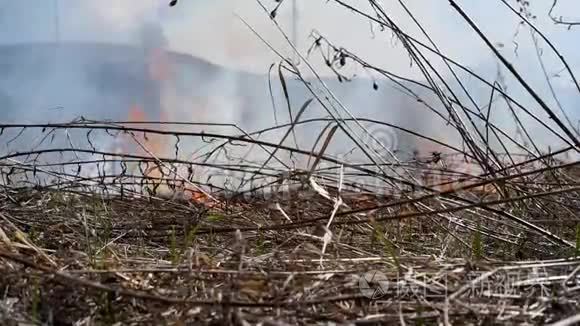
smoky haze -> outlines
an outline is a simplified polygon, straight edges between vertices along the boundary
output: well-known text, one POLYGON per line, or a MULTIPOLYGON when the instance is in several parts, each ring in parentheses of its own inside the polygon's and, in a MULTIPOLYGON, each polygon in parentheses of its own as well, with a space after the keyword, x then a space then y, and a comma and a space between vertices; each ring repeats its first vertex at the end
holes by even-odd
MULTIPOLYGON (((121 4, 114 1, 93 1, 79 2, 62 0, 58 2, 49 1, 41 6, 29 0, 18 2, 3 2, 1 23, 5 32, 0 34, 4 50, 2 55, 4 70, 2 81, 1 96, 5 109, 2 113, 2 120, 16 122, 62 122, 77 118, 123 120, 127 118, 128 110, 134 101, 139 101, 138 80, 139 60, 145 65, 146 58, 137 51, 124 46, 143 46, 142 30, 145 24, 159 24, 171 48, 182 49, 190 54, 196 54, 184 48, 195 42, 195 37, 184 46, 176 45, 181 36, 171 36, 177 22, 183 21, 184 17, 173 17, 173 12, 188 12, 188 3, 170 12, 160 6, 161 1, 125 1, 121 4)), ((248 130, 270 126, 275 122, 268 87, 267 69, 272 61, 264 61, 261 65, 261 73, 249 71, 223 62, 213 65, 206 58, 199 60, 192 58, 189 63, 178 67, 171 85, 165 87, 165 107, 174 119, 197 120, 212 122, 235 123, 248 130)), ((357 105, 353 110, 354 115, 392 122, 414 120, 397 111, 405 97, 398 92, 382 85, 378 91, 373 90, 373 81, 367 76, 361 76, 364 80, 342 85, 329 76, 329 84, 346 106, 357 105)), ((280 123, 287 121, 288 115, 275 70, 272 79, 280 123)), ((296 84, 291 88, 292 104, 295 110, 308 99, 307 91, 296 84)), ((307 110, 305 117, 328 116, 321 108, 307 110)), ((232 38, 229 34, 217 32, 213 37, 225 43, 232 38)), ((224 58, 220 52, 231 53, 232 49, 217 52, 216 58, 224 58)), ((238 44, 238 50, 243 53, 243 44, 238 44)), ((228 12, 226 7, 215 16, 228 12)), ((249 35, 247 31, 238 35, 249 35)))
MULTIPOLYGON (((145 26, 157 26, 167 43, 173 75, 159 86, 160 108, 165 115, 154 112, 145 119, 235 124, 248 132, 290 122, 276 68, 268 75, 269 66, 278 59, 233 13, 239 14, 286 55, 291 54, 281 37, 255 3, 246 5, 241 1, 213 1, 204 4, 200 1, 180 1, 177 7, 170 9, 164 1, 79 1, 69 0, 37 2, 33 0, 3 1, 0 13, 0 71, 0 120, 15 123, 67 122, 80 117, 97 120, 128 120, 131 107, 149 104, 142 91, 147 73, 147 57, 143 50, 145 26), (269 93, 269 78, 273 88, 274 108, 269 93)), ((309 58, 322 74, 325 82, 340 101, 354 116, 392 124, 420 133, 457 147, 461 146, 460 136, 447 122, 438 98, 420 87, 410 86, 441 115, 431 112, 415 98, 407 95, 393 83, 352 65, 346 66, 347 76, 358 75, 350 82, 340 82, 325 65, 320 55, 315 53, 309 58)), ((297 36, 300 50, 305 50, 312 41, 308 34, 313 28, 331 36, 331 41, 341 44, 340 34, 351 50, 374 63, 411 78, 421 78, 418 69, 411 66, 402 48, 385 41, 379 46, 364 45, 359 39, 391 38, 359 18, 349 29, 344 22, 351 14, 336 6, 325 6, 321 0, 316 6, 300 2, 301 18, 297 36)), ((470 67, 492 81, 498 72, 496 63, 480 54, 473 37, 464 26, 458 36, 465 44, 451 48, 444 40, 443 45, 453 55, 462 56, 470 67), (467 45, 475 48, 466 52, 467 45)), ((378 128, 393 148, 408 154, 415 150, 426 152, 442 149, 387 127, 366 126, 378 128)), ((297 126, 296 135, 300 148, 309 150, 328 121, 297 126)), ((304 86, 286 73, 293 115, 312 96, 304 86)), ((556 85, 568 114, 576 121, 580 116, 577 110, 568 109, 577 103, 577 96, 566 83, 556 85)), ((462 73, 472 95, 482 108, 488 100, 490 91, 462 73)), ((347 153, 357 146, 339 131, 329 148, 329 154, 347 153)), ((511 135, 516 129, 509 115, 499 103, 498 113, 491 114, 491 120, 500 124, 511 135)), ((328 112, 315 100, 301 119, 328 118, 328 112)), ((544 146, 558 145, 558 139, 529 119, 530 126, 546 136, 540 140, 544 146)), ((453 28, 431 18, 426 21, 440 37, 453 28)), ((194 131, 240 133, 233 127, 188 127, 194 131)), ((290 31, 290 9, 286 6, 279 11, 281 25, 290 31)), ((534 104, 509 78, 506 82, 523 103, 534 104)), ((284 131, 261 134, 263 140, 278 142, 284 131)), ((549 94, 540 76, 534 75, 532 82, 540 86, 542 95, 549 94)), ((519 64, 520 68, 538 67, 527 56, 519 64)), ((5 148, 7 152, 17 150, 22 143, 15 142, 5 148)), ((432 5, 414 8, 426 16, 432 5)), ((338 107, 333 113, 347 119, 348 114, 338 107)), ((513 34, 500 38, 507 44, 513 34)), ((285 144, 292 145, 295 140, 292 136, 285 144)), ((402 20, 403 25, 411 28, 411 23, 402 20)), ((434 62, 435 67, 443 67, 441 62, 434 62)), ((403 15, 399 7, 394 14, 403 15)), ((256 160, 266 154, 256 154, 256 160)), ((265 3, 272 9, 273 3, 265 3)))

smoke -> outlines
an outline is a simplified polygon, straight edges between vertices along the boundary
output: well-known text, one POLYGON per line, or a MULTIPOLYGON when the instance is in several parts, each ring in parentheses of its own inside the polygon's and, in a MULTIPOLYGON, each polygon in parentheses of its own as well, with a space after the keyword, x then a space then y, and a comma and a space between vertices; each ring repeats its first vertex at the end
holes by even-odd
MULTIPOLYGON (((160 86, 161 106, 168 120, 235 124, 249 132, 274 125, 290 121, 284 96, 276 72, 268 77, 268 67, 279 59, 239 18, 246 20, 272 47, 291 57, 292 51, 257 3, 245 0, 215 1, 181 1, 172 9, 165 0, 137 0, 45 1, 39 5, 36 0, 4 1, 0 11, 0 92, 0 122, 62 122, 81 117, 98 120, 126 120, 131 107, 144 103, 143 85, 147 70, 147 57, 140 47, 150 34, 142 32, 145 26, 158 26, 167 42, 167 49, 192 55, 175 59, 172 78, 160 86), (275 106, 272 107, 269 91, 269 77, 274 87, 275 106)), ((339 100, 330 110, 333 115, 350 118, 340 107, 344 106, 356 117, 376 120, 405 128, 460 148, 462 144, 459 136, 449 124, 437 98, 419 87, 414 88, 423 101, 436 108, 442 116, 430 112, 414 98, 406 95, 394 84, 358 67, 349 68, 348 75, 358 75, 352 82, 340 83, 327 67, 319 52, 307 57, 339 100)), ((330 1, 298 1, 299 11, 297 34, 298 48, 304 53, 314 40, 309 34, 315 30, 333 42, 352 51, 370 63, 404 77, 422 80, 423 76, 416 65, 412 65, 405 50, 391 35, 330 1)), ((450 8, 434 1, 410 3, 409 7, 443 52, 492 81, 497 76, 497 66, 490 53, 450 8)), ((497 24, 485 25, 485 31, 495 43, 504 45, 501 52, 526 74, 526 78, 546 99, 550 96, 529 39, 515 35, 519 21, 506 11, 472 3, 465 9, 474 14, 478 24, 493 20, 497 24)), ((327 122, 296 126, 298 147, 309 151, 314 141, 327 122)), ((564 78, 555 80, 565 110, 576 122, 580 117, 579 111, 571 109, 577 104, 577 96, 564 78)), ((393 1, 386 8, 403 30, 426 42, 425 38, 400 6, 393 1)), ((414 149, 427 151, 440 149, 436 146, 429 146, 404 133, 396 132, 391 145, 408 154, 414 149)), ((312 96, 306 88, 286 74, 293 114, 312 96)), ((506 84, 512 94, 543 121, 545 117, 534 102, 503 69, 506 84)), ((461 78, 479 106, 485 108, 490 96, 489 90, 463 73, 461 78)), ((498 103, 490 117, 512 136, 517 129, 506 106, 498 103)), ((334 155, 349 152, 356 145, 344 133, 338 132, 327 153, 334 155)), ((538 140, 543 147, 562 143, 530 117, 523 122, 536 134, 546 135, 538 140)), ((548 36, 562 41, 565 56, 571 58, 573 67, 579 66, 572 44, 550 27, 548 36)), ((291 9, 288 0, 278 11, 278 21, 284 30, 291 31, 291 9)), ((327 118, 330 114, 315 100, 301 119, 327 118)), ((447 73, 442 77, 454 83, 442 61, 433 55, 429 60, 435 69, 447 73)), ((217 127, 198 127, 195 131, 239 133, 236 128, 217 127)), ((280 131, 260 135, 263 140, 277 142, 284 132, 280 131)), ((557 58, 544 56, 550 73, 557 71, 557 58)), ((462 100, 468 100, 457 83, 452 85, 462 100)), ((16 150, 21 144, 13 143, 3 151, 16 150)), ((255 160, 262 159, 265 153, 256 150, 255 160)), ((360 129, 353 127, 356 134, 367 140, 360 129)), ((277 2, 264 2, 270 11, 277 2)), ((393 129, 381 127, 377 134, 393 129)), ((294 145, 292 136, 285 144, 294 145)), ((547 27, 546 19, 541 21, 540 26, 547 27)))
MULTIPOLYGON (((191 53, 226 67, 265 74, 270 63, 280 60, 265 44, 248 29, 238 16, 248 23, 272 46, 286 56, 292 56, 292 51, 257 2, 240 0, 203 2, 197 1, 182 2, 165 17, 164 24, 171 47, 182 52, 191 53), (200 32, 209 26, 213 27, 209 33, 200 32)), ((520 24, 521 20, 500 3, 462 1, 460 4, 501 52, 518 70, 536 91, 563 118, 565 113, 575 125, 580 119, 580 112, 574 109, 578 102, 575 88, 569 77, 562 73, 562 66, 557 56, 550 52, 545 43, 540 43, 539 56, 534 48, 533 36, 526 27, 520 24), (555 88, 564 112, 560 112, 557 102, 552 96, 538 61, 538 56, 543 60, 547 74, 555 88)), ((331 1, 296 1, 298 7, 297 34, 298 48, 304 53, 314 40, 309 33, 316 31, 336 44, 354 52, 368 62, 385 70, 404 77, 424 81, 424 77, 417 65, 412 65, 405 49, 388 31, 382 33, 376 24, 372 24, 331 1)), ((513 97, 539 119, 545 123, 547 115, 503 66, 498 66, 497 59, 457 13, 445 2, 431 1, 427 2, 405 2, 408 9, 445 55, 491 81, 497 80, 499 67, 504 83, 513 97)), ((413 100, 401 100, 410 107, 399 112, 395 109, 386 110, 381 104, 398 103, 400 95, 383 86, 379 96, 368 87, 351 86, 350 90, 334 87, 341 98, 350 99, 348 105, 356 115, 379 117, 389 122, 414 121, 413 129, 430 134, 434 133, 446 142, 455 142, 456 134, 444 132, 436 117, 419 110, 413 100), (417 114, 422 117, 428 116, 432 123, 418 123, 417 114)), ((528 8, 535 17, 532 21, 547 37, 555 42, 575 73, 579 72, 580 60, 576 54, 580 49, 575 41, 576 32, 554 25, 547 14, 552 2, 534 2, 528 8)), ((458 85, 442 60, 426 51, 430 63, 466 102, 470 102, 463 91, 462 86, 476 99, 479 107, 486 107, 491 91, 466 74, 460 74, 464 85, 458 85)), ((430 43, 399 2, 380 2, 400 28, 425 44, 430 43)), ((542 135, 537 141, 541 148, 562 145, 561 140, 534 119, 518 110, 519 116, 529 130, 542 135)), ((512 136, 517 133, 518 128, 508 107, 496 100, 491 119, 512 136)), ((277 13, 277 21, 290 36, 292 29, 291 1, 285 1, 277 13)), ((333 74, 320 55, 313 55, 308 58, 319 74, 332 78, 333 74)), ((554 14, 574 11, 579 5, 571 1, 560 1, 554 14)), ((373 15, 363 0, 345 2, 373 15)), ((356 68, 352 71, 368 85, 370 76, 362 69, 356 68)), ((277 1, 262 1, 269 11, 277 5, 277 1)), ((550 127, 556 128, 552 121, 547 121, 550 127)), ((518 147, 507 144, 512 151, 518 147)), ((436 104, 437 100, 430 97, 430 102, 436 104)))

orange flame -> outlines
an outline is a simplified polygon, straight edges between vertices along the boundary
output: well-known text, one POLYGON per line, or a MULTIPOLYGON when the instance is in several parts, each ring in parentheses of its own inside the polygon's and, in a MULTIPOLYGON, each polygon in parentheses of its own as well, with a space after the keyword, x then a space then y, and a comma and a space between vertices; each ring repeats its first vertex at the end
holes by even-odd
MULTIPOLYGON (((162 180, 169 176, 170 171, 165 171, 164 167, 156 165, 144 172, 144 177, 152 179, 158 190, 157 195, 165 196, 173 198, 177 196, 183 199, 205 205, 207 207, 213 207, 213 200, 204 193, 192 185, 187 185, 184 181, 173 190, 169 186, 166 180, 162 180)), ((166 145, 163 141, 162 135, 154 134, 150 134, 144 135, 142 134, 129 136, 136 139, 129 139, 130 143, 135 144, 132 147, 133 152, 137 151, 138 155, 149 157, 153 156, 153 160, 162 159, 167 150, 166 145)), ((171 68, 165 49, 158 48, 151 51, 148 58, 148 70, 149 78, 158 82, 159 87, 167 86, 171 76, 171 68)), ((146 121, 147 117, 145 111, 138 105, 134 105, 129 109, 128 116, 128 120, 132 122, 146 121)), ((162 98, 159 104, 159 114, 162 121, 166 118, 163 102, 167 100, 162 98)))
POLYGON ((135 122, 136 121, 144 121, 145 119, 145 114, 143 110, 137 105, 133 105, 130 109, 129 112, 128 117, 129 115, 129 121, 135 122))
MULTIPOLYGON (((133 136, 138 143, 133 146, 137 151, 140 155, 149 156, 152 154, 157 157, 163 153, 163 145, 159 135, 153 134, 134 134, 133 136)), ((129 111, 128 116, 128 121, 133 122, 141 122, 146 120, 146 113, 137 105, 133 105, 129 111)))
MULTIPOLYGON (((158 194, 162 196, 173 197, 177 195, 186 200, 202 204, 208 207, 213 207, 213 201, 203 192, 190 185, 181 185, 172 190, 168 186, 165 179, 168 175, 163 171, 163 167, 155 165, 144 171, 144 177, 151 179, 158 190, 158 194)), ((165 147, 160 135, 150 134, 146 136, 142 134, 135 134, 130 137, 125 144, 134 144, 130 149, 125 147, 125 152, 131 152, 137 155, 153 158, 155 160, 162 158, 165 147)), ((136 122, 145 121, 146 115, 144 111, 137 104, 130 108, 127 119, 131 122, 136 122)))

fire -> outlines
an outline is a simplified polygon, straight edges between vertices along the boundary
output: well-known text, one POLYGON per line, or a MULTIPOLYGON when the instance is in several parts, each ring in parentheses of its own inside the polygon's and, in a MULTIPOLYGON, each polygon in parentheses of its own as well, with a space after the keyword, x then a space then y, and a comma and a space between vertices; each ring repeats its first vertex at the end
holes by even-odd
MULTIPOLYGON (((152 158, 152 161, 156 161, 157 158, 163 157, 163 144, 159 136, 155 134, 147 134, 138 132, 134 132, 126 136, 125 143, 128 148, 124 148, 125 152, 140 156, 152 158)), ((128 115, 128 121, 133 122, 142 122, 146 120, 146 115, 143 109, 138 105, 133 105, 130 109, 128 115)), ((152 178, 155 180, 164 176, 158 167, 152 166, 145 171, 145 177, 152 178)), ((138 125, 138 127, 147 127, 144 125, 138 125)), ((131 127, 136 127, 132 123, 131 127)))
MULTIPOLYGON (((158 24, 144 26, 142 45, 145 52, 142 74, 144 89, 142 90, 143 98, 137 98, 134 104, 128 107, 127 120, 132 123, 126 127, 141 128, 163 131, 164 124, 147 124, 146 121, 166 122, 169 109, 174 110, 175 100, 173 93, 173 75, 174 71, 165 48, 166 42, 158 24)), ((211 196, 185 178, 187 173, 180 174, 177 167, 173 164, 164 160, 168 157, 172 157, 173 148, 165 140, 166 135, 151 132, 133 131, 123 136, 121 149, 124 153, 128 153, 149 159, 148 169, 143 171, 143 175, 147 180, 148 184, 144 190, 154 190, 156 196, 167 198, 179 198, 210 205, 211 196)))
POLYGON ((145 119, 145 114, 143 110, 137 105, 134 105, 130 108, 129 113, 129 121, 144 121, 145 119))
MULTIPOLYGON (((163 139, 163 135, 149 133, 145 135, 144 133, 133 133, 127 136, 124 143, 127 147, 124 148, 125 153, 130 153, 149 158, 151 162, 148 169, 144 171, 144 177, 148 179, 148 186, 149 190, 155 190, 155 195, 163 198, 172 199, 178 198, 202 204, 208 207, 212 207, 213 201, 202 191, 191 184, 187 184, 183 179, 179 172, 172 171, 171 167, 161 162, 166 156, 167 147, 163 139), (174 187, 170 187, 168 181, 173 180, 178 181, 179 184, 174 187)), ((146 121, 147 116, 144 110, 138 105, 134 105, 129 109, 128 116, 128 121, 133 122, 142 122, 146 121)), ((154 126, 147 126, 147 124, 139 124, 138 126, 154 129, 158 129, 163 126, 156 125, 154 126)), ((163 111, 160 115, 163 122, 163 111)))
MULTIPOLYGON (((178 198, 203 204, 209 207, 214 203, 204 192, 196 188, 194 185, 185 183, 179 172, 172 171, 171 167, 161 162, 165 156, 165 145, 161 135, 153 134, 144 135, 139 133, 132 133, 124 143, 127 145, 132 144, 129 148, 124 148, 125 153, 131 153, 141 156, 151 158, 149 168, 144 171, 144 177, 148 179, 149 185, 145 187, 151 190, 155 189, 155 195, 164 198, 178 198), (170 187, 168 181, 173 179, 179 183, 173 187, 170 187)), ((144 122, 147 114, 137 105, 133 105, 129 111, 128 118, 130 122, 144 122)))
MULTIPOLYGON (((453 192, 461 188, 473 185, 481 181, 477 176, 482 174, 483 170, 477 164, 468 162, 448 162, 446 167, 439 167, 443 169, 442 173, 436 172, 432 174, 428 173, 422 177, 426 184, 424 185, 431 187, 440 192, 453 192), (446 176, 446 172, 452 173, 446 176), (460 175, 452 175, 458 173, 460 175)), ((493 184, 485 184, 485 185, 468 188, 471 193, 485 196, 489 195, 498 194, 493 184)))
MULTIPOLYGON (((160 135, 152 134, 134 133, 131 137, 134 144, 132 147, 137 151, 131 151, 137 154, 147 156, 153 156, 158 157, 163 155, 163 151, 164 147, 160 135)), ((133 105, 129 111, 128 116, 128 121, 133 122, 142 122, 146 121, 146 115, 139 105, 133 105)), ((144 123, 141 127, 147 127, 144 123)))

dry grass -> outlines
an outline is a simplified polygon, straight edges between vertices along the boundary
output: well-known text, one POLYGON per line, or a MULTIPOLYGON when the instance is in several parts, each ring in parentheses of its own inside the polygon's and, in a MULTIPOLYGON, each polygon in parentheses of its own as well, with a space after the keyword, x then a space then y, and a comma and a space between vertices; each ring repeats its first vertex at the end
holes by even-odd
MULTIPOLYGON (((446 322, 455 324, 544 323, 570 316, 580 309, 578 279, 579 261, 572 258, 578 248, 564 246, 524 228, 508 223, 479 208, 461 209, 449 214, 428 214, 417 205, 397 205, 381 208, 399 200, 393 196, 373 196, 342 192, 340 196, 348 207, 340 208, 329 230, 332 237, 322 254, 325 226, 335 204, 308 187, 269 198, 223 199, 211 209, 194 202, 181 202, 136 196, 103 196, 95 194, 63 191, 4 188, 0 201, 0 226, 5 234, 0 255, 2 300, 0 310, 4 325, 41 322, 55 325, 124 324, 288 324, 435 324, 446 322), (359 286, 360 276, 373 271, 381 272, 388 280, 385 292, 372 299, 359 286), (472 229, 460 225, 472 223, 472 229)), ((577 190, 531 199, 525 209, 516 214, 573 243, 578 234, 575 219, 580 198, 577 190), (559 212, 546 217, 545 210, 559 212)), ((420 205, 434 209, 448 208, 440 197, 419 200, 420 205)), ((554 173, 534 174, 536 186, 548 182, 554 173)), ((577 185, 579 180, 568 170, 552 170, 577 185)), ((529 187, 531 193, 546 192, 550 186, 529 187)), ((513 210, 513 205, 505 203, 489 207, 513 210)), ((482 196, 466 190, 462 196, 482 196)), ((331 199, 338 194, 330 190, 331 199)))
MULTIPOLYGON (((192 123, 99 122, 83 120, 58 124, 0 124, 0 144, 7 146, 0 155, 0 294, 0 315, 3 324, 95 325, 104 324, 324 325, 417 324, 449 325, 542 324, 565 320, 558 325, 571 325, 580 310, 580 170, 578 158, 579 135, 565 114, 560 114, 541 98, 454 0, 448 3, 481 40, 534 103, 520 103, 509 94, 502 79, 488 81, 441 53, 434 43, 420 43, 395 24, 380 4, 371 0, 368 14, 339 0, 334 3, 389 33, 401 43, 427 82, 412 81, 377 67, 317 34, 311 50, 317 50, 340 81, 348 80, 339 69, 353 63, 382 79, 373 79, 372 88, 394 86, 424 107, 417 119, 447 126, 442 140, 380 120, 358 119, 342 106, 322 80, 302 77, 312 67, 304 55, 299 66, 281 56, 277 71, 289 119, 285 123, 249 133, 233 125, 234 133, 209 132, 215 125, 192 123), (312 97, 301 106, 290 101, 290 78, 304 85, 312 97), (464 86, 477 81, 487 92, 484 100, 462 99, 470 93, 464 86), (324 118, 300 119, 312 101, 321 105, 324 118), (563 148, 542 152, 543 135, 556 136, 563 148), (412 149, 398 147, 399 136, 423 150, 438 152, 398 155, 412 149), (517 136, 490 119, 492 115, 513 120, 517 136), (450 71, 435 71, 432 63, 439 59, 450 71), (306 131, 306 144, 297 142, 298 127, 306 131), (456 78, 457 88, 442 79, 450 73, 456 78), (119 140, 131 150, 108 148, 119 140), (349 155, 333 153, 333 145, 349 155), (320 129, 311 127, 316 122, 327 126, 320 129)), ((556 48, 549 44, 551 50, 579 90, 574 74, 556 48)), ((518 2, 517 17, 529 23, 528 1, 518 2)), ((267 8, 263 8, 283 37, 289 40, 267 8)), ((541 39, 549 41, 527 24, 541 39)))

